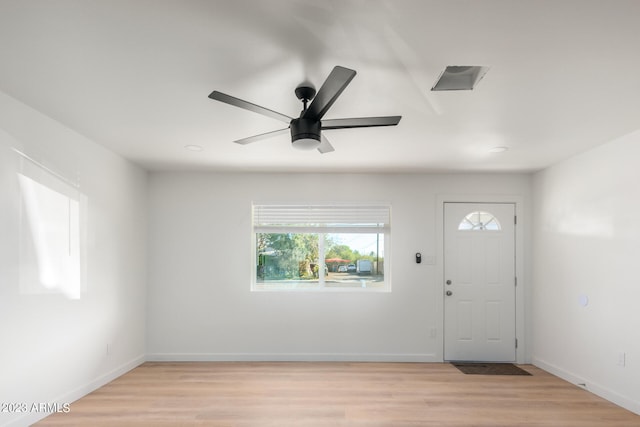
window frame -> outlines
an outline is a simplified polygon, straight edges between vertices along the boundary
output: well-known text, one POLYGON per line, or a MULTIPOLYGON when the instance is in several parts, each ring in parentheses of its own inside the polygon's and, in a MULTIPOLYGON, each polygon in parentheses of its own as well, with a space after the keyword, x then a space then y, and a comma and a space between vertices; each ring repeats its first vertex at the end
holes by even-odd
MULTIPOLYGON (((340 202, 297 203, 293 202, 252 202, 251 209, 251 273, 250 288, 251 292, 381 292, 391 292, 391 203, 385 202, 354 202, 350 203, 340 202), (319 234, 319 241, 324 241, 323 236, 327 234, 383 234, 383 244, 382 248, 384 266, 383 279, 383 287, 339 287, 327 286, 318 277, 318 286, 305 288, 296 286, 288 287, 273 286, 272 288, 259 286, 258 279, 258 271, 257 237, 259 233, 287 234, 319 234), (269 227, 263 225, 256 225, 256 208, 260 209, 264 207, 273 207, 285 210, 307 208, 312 210, 317 209, 334 209, 346 212, 351 210, 352 214, 347 216, 354 218, 353 211, 358 211, 371 213, 370 209, 386 211, 386 218, 384 223, 373 226, 365 221, 353 221, 351 226, 343 224, 328 224, 327 220, 311 225, 276 225, 269 227)), ((319 259, 324 255, 324 243, 319 245, 319 259)))

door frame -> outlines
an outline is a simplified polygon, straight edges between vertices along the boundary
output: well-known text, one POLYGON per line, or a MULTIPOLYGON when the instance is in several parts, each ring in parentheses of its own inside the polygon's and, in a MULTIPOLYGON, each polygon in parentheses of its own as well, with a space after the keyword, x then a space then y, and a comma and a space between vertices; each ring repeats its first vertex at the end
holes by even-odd
POLYGON ((515 269, 517 280, 517 285, 515 291, 515 307, 516 337, 518 344, 516 351, 516 363, 521 364, 526 362, 527 346, 525 323, 525 296, 527 283, 524 271, 524 241, 526 220, 523 196, 515 195, 438 195, 436 205, 436 218, 437 256, 439 267, 437 273, 437 288, 440 292, 441 298, 440 303, 436 305, 439 311, 437 317, 440 340, 440 346, 437 357, 440 361, 444 362, 444 300, 445 296, 444 271, 444 211, 445 203, 511 203, 515 205, 515 212, 517 219, 517 224, 515 228, 515 269))

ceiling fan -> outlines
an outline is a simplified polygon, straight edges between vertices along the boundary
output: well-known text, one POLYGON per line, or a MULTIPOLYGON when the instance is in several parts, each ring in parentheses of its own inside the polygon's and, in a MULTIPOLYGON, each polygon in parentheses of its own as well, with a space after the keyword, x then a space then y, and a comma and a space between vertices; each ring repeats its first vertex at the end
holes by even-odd
POLYGON ((214 90, 208 97, 212 99, 254 112, 288 123, 287 128, 277 130, 234 141, 239 144, 247 144, 285 133, 290 129, 292 144, 295 148, 310 149, 317 148, 320 153, 326 153, 334 151, 333 147, 321 132, 322 130, 367 127, 394 126, 399 123, 401 116, 394 116, 334 119, 322 120, 323 117, 356 74, 356 71, 340 66, 336 66, 317 92, 312 84, 305 82, 299 85, 295 90, 296 97, 303 102, 303 109, 297 119, 286 115, 214 90))

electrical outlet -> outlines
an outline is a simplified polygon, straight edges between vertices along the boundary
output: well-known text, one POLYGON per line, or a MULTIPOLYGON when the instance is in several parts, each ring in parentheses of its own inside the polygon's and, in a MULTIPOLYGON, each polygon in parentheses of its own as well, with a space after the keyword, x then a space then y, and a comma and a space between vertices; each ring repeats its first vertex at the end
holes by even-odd
POLYGON ((617 365, 623 367, 625 366, 626 362, 626 354, 623 352, 619 352, 621 353, 618 353, 617 365))

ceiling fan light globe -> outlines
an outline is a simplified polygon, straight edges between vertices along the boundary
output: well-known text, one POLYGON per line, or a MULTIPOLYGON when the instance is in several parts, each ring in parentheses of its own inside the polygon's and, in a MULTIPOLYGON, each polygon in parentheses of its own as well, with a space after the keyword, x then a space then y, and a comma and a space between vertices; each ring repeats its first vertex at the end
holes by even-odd
POLYGON ((316 139, 312 138, 301 138, 292 141, 292 146, 296 148, 302 150, 311 150, 315 149, 320 145, 320 141, 316 139))

